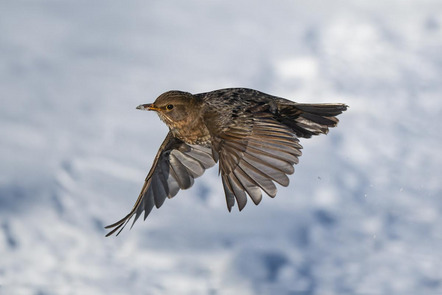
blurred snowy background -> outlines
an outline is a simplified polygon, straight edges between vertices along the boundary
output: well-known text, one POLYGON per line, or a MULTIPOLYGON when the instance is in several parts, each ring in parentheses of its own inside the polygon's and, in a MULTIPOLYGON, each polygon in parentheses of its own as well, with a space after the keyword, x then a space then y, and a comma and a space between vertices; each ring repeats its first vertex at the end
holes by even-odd
POLYGON ((400 294, 442 294, 442 75, 442 2, 438 0, 400 1, 234 1, 41 1, 1 0, 0 7, 0 294, 400 294), (155 114, 134 110, 138 104, 151 102, 161 93, 172 88, 197 93, 228 87, 248 87, 302 102, 345 102, 351 108, 340 117, 341 123, 329 135, 301 141, 304 153, 288 188, 280 188, 276 199, 266 197, 258 207, 250 202, 240 214, 236 208, 228 214, 217 167, 206 172, 190 190, 183 191, 130 230, 126 230, 118 237, 105 238, 104 226, 124 216, 132 207, 157 150, 168 130, 155 114))

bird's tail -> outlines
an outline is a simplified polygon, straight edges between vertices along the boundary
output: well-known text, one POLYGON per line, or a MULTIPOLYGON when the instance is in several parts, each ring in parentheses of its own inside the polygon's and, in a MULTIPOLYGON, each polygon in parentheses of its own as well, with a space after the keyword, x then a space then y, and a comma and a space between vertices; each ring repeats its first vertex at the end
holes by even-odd
POLYGON ((336 117, 348 108, 348 106, 340 103, 320 104, 306 104, 297 103, 283 106, 279 111, 278 118, 279 121, 293 130, 295 134, 299 137, 309 138, 313 135, 324 134, 328 133, 329 128, 336 126, 339 121, 336 117))

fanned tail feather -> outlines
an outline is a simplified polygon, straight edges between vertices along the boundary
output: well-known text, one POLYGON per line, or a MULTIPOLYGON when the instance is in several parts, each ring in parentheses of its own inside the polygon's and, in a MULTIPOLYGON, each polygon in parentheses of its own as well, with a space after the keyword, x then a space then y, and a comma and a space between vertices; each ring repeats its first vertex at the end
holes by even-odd
POLYGON ((344 104, 302 104, 296 103, 289 105, 283 106, 279 112, 277 119, 282 123, 293 130, 298 137, 310 138, 311 136, 321 134, 327 134, 330 128, 336 126, 339 121, 335 116, 339 115, 349 107, 344 104))

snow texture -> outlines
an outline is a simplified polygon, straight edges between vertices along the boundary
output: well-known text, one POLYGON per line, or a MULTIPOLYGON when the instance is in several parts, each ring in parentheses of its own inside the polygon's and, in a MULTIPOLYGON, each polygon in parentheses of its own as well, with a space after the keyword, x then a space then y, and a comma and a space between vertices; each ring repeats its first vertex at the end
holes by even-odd
POLYGON ((442 38, 442 2, 438 0, 334 1, 200 1, 109 1, 1 0, 0 9, 0 294, 442 294, 442 38), (168 130, 155 114, 134 110, 138 104, 151 102, 162 92, 175 89, 198 93, 227 87, 247 87, 301 102, 344 102, 351 108, 340 117, 340 124, 327 135, 302 141, 304 153, 288 188, 280 187, 276 199, 267 198, 257 207, 250 202, 243 211, 228 213, 216 167, 206 172, 190 190, 183 191, 148 217, 117 237, 105 238, 104 226, 122 217, 131 209, 157 150, 168 130))

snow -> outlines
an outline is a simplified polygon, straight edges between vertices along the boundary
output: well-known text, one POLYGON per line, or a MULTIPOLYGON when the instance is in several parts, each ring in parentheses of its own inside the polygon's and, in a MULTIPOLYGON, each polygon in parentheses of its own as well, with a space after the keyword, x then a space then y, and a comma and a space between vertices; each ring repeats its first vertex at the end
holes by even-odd
POLYGON ((442 136, 438 127, 442 125, 442 4, 436 0, 412 1, 292 1, 262 2, 243 0, 232 3, 221 1, 42 1, 2 0, 0 6, 0 294, 434 294, 442 292, 442 136), (305 149, 288 188, 280 187, 276 199, 266 197, 258 207, 249 202, 243 212, 227 211, 217 167, 206 172, 191 189, 182 192, 118 237, 105 238, 104 226, 124 216, 134 203, 157 150, 168 130, 155 114, 134 110, 137 105, 151 102, 162 92, 175 89, 198 93, 226 87, 248 87, 301 102, 345 102, 351 108, 340 117, 341 123, 326 136, 301 141, 305 149))

